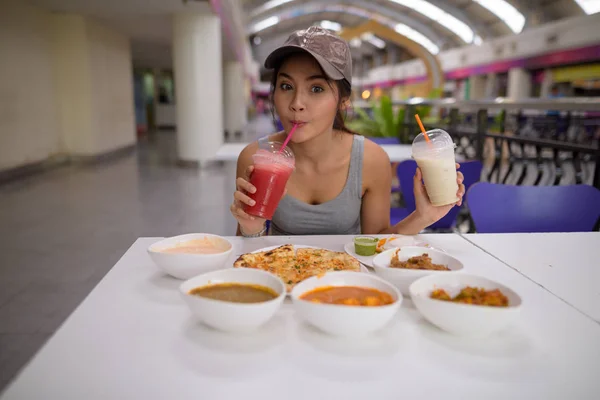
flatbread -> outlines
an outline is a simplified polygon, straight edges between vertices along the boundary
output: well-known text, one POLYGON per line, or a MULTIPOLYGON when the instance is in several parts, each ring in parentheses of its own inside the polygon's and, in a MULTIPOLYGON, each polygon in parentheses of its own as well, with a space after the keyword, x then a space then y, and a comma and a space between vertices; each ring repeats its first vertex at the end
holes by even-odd
POLYGON ((351 271, 360 272, 360 264, 358 260, 351 256, 345 253, 322 249, 302 248, 297 250, 297 255, 296 255, 298 262, 302 263, 307 265, 307 270, 312 272, 311 276, 330 271, 351 271))
POLYGON ((292 261, 295 256, 295 250, 292 244, 287 244, 266 252, 251 253, 243 254, 234 262, 234 267, 240 267, 262 269, 273 273, 277 267, 282 268, 281 264, 286 262, 288 263, 292 261))
POLYGON ((239 257, 234 264, 234 267, 255 268, 270 272, 280 277, 286 285, 287 291, 291 291, 296 284, 303 280, 316 275, 330 271, 360 271, 360 263, 354 258, 345 253, 332 251, 323 249, 305 248, 300 248, 296 250, 292 244, 286 244, 270 251, 244 254, 239 257))

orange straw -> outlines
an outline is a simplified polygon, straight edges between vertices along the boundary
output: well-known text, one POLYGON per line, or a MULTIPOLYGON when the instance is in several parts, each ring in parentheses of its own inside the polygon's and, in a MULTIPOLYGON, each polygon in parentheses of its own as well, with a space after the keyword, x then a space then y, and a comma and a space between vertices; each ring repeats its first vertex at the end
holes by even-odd
POLYGON ((415 114, 415 117, 420 128, 427 142, 430 142, 430 140, 427 134, 423 124, 418 114, 415 114))

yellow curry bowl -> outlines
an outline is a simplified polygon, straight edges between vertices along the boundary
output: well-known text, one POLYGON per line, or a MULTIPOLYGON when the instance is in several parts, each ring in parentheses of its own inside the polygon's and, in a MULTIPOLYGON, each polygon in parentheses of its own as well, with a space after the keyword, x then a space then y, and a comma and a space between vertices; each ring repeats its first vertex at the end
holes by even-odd
POLYGON ((394 317, 402 302, 402 294, 391 284, 380 278, 368 273, 337 271, 323 274, 306 279, 295 286, 291 293, 295 311, 300 318, 317 328, 331 335, 349 337, 359 337, 384 328, 394 317), (313 292, 321 292, 315 297, 309 298, 313 292), (341 304, 334 304, 337 300, 341 304))

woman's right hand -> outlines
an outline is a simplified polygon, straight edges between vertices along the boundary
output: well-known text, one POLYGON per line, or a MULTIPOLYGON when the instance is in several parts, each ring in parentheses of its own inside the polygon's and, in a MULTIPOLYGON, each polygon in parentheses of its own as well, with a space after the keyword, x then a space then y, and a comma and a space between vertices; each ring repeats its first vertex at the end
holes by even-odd
POLYGON ((252 194, 256 192, 256 189, 249 181, 254 168, 253 164, 246 169, 244 177, 238 177, 236 180, 236 190, 234 193, 234 201, 230 208, 232 215, 236 218, 243 233, 250 235, 260 232, 264 229, 266 220, 263 218, 257 217, 247 214, 244 210, 245 205, 253 206, 256 202, 247 195, 252 194))

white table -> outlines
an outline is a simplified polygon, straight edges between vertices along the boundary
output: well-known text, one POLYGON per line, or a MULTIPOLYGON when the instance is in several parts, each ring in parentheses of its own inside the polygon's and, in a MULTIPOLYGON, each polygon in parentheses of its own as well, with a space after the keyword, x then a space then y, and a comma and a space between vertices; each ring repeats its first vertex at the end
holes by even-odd
POLYGON ((380 145, 387 154, 391 162, 401 162, 412 158, 412 146, 407 144, 399 144, 395 145, 380 145))
MULTIPOLYGON (((146 248, 158 239, 139 239, 90 294, 4 393, 1 399, 178 399, 409 399, 428 398, 463 399, 471 397, 493 399, 592 399, 600 390, 600 325, 571 307, 544 289, 459 236, 450 234, 423 236, 431 245, 443 248, 464 262, 467 272, 484 275, 508 285, 521 294, 524 302, 521 317, 513 328, 501 335, 483 340, 468 340, 446 334, 428 324, 406 299, 392 326, 375 335, 361 340, 340 340, 322 334, 295 319, 292 305, 287 303, 265 328, 249 336, 227 335, 210 329, 194 320, 176 290, 181 282, 160 274, 146 253, 146 248)), ((236 254, 290 241, 288 237, 253 239, 233 238, 236 254)), ((295 237, 293 242, 341 250, 350 237, 295 237)))
POLYGON ((496 257, 590 317, 600 322, 600 233, 595 232, 587 233, 543 233, 521 234, 485 234, 465 235, 465 238, 492 255, 496 257))
MULTIPOLYGON (((387 153, 389 157, 391 162, 401 162, 407 160, 412 159, 412 146, 407 144, 399 144, 397 145, 380 145, 383 149, 387 153)), ((456 154, 456 161, 460 162, 464 161, 464 157, 460 155, 456 154)))
MULTIPOLYGON (((249 143, 226 143, 217 152, 214 160, 223 161, 236 161, 241 152, 249 143)), ((411 145, 403 144, 397 145, 380 145, 388 155, 391 162, 400 162, 406 160, 411 159, 411 145)))
POLYGON ((239 155, 242 151, 249 143, 226 143, 220 147, 216 154, 215 159, 217 161, 237 161, 239 155))

